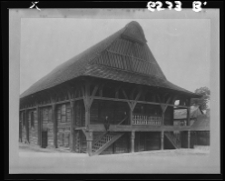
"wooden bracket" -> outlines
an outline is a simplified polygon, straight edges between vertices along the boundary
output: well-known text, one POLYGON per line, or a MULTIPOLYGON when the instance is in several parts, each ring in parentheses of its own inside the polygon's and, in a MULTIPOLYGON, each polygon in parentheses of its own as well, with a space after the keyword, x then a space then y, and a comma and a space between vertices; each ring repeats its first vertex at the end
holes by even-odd
POLYGON ((169 103, 172 98, 172 96, 171 96, 167 99, 166 104, 170 104, 169 103))
POLYGON ((93 91, 92 92, 91 96, 95 96, 97 91, 99 87, 99 85, 96 85, 93 91))
POLYGON ((164 114, 166 110, 168 106, 168 105, 161 104, 161 107, 164 114))
POLYGON ((136 102, 140 97, 143 92, 142 88, 141 91, 140 89, 135 99, 136 102))

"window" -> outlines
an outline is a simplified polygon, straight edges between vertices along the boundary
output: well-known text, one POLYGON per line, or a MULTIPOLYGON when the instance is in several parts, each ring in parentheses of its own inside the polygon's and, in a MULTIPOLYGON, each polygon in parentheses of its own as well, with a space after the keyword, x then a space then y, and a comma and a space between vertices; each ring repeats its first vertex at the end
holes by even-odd
POLYGON ((64 123, 65 122, 70 122, 71 117, 71 113, 70 104, 62 104, 64 105, 59 105, 57 109, 57 121, 60 122, 64 123))

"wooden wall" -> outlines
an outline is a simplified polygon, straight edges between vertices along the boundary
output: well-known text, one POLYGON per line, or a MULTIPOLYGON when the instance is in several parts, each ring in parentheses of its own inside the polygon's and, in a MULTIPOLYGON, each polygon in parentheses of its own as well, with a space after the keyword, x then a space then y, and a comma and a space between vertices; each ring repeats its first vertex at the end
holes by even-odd
POLYGON ((69 150, 70 144, 70 135, 71 117, 71 113, 70 104, 68 103, 66 104, 62 104, 57 106, 57 123, 58 127, 57 132, 57 139, 58 147, 61 148, 68 148, 69 150))
POLYGON ((165 116, 164 119, 165 117, 164 124, 165 125, 171 125, 172 127, 173 123, 173 116, 174 112, 173 107, 169 106, 168 106, 165 112, 165 116))
POLYGON ((80 101, 76 101, 75 104, 75 126, 80 127, 85 126, 85 110, 83 100, 78 100, 80 101))
POLYGON ((143 151, 154 150, 159 150, 160 148, 160 133, 158 132, 136 132, 135 135, 135 152, 143 151))
POLYGON ((29 123, 29 140, 30 144, 35 145, 39 144, 38 143, 38 127, 37 116, 37 112, 35 111, 31 111, 30 110, 28 119, 29 123))
POLYGON ((26 141, 26 129, 25 116, 25 112, 20 113, 22 114, 21 117, 22 121, 21 130, 22 142, 25 143, 26 141))
MULTIPOLYGON (((129 108, 127 103, 121 102, 106 101, 98 100, 94 100, 91 107, 90 114, 90 123, 93 124, 102 124, 105 122, 106 116, 107 116, 111 124, 117 124, 127 116, 129 115, 129 108)), ((127 123, 128 125, 128 122, 127 123)))
POLYGON ((138 115, 140 114, 146 116, 160 116, 161 118, 162 110, 161 112, 161 107, 157 105, 150 105, 142 104, 138 103, 135 108, 134 110, 134 114, 138 114, 138 115))

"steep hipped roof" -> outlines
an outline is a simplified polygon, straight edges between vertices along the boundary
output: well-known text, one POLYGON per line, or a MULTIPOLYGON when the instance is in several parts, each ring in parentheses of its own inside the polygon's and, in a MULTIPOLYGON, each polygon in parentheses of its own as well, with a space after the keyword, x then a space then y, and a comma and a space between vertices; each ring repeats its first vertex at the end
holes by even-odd
POLYGON ((35 93, 55 86, 80 76, 89 76, 120 81, 159 87, 180 91, 192 95, 190 96, 196 97, 197 95, 191 92, 177 86, 168 81, 162 71, 146 43, 147 42, 142 28, 136 21, 132 21, 123 28, 100 42, 55 68, 54 70, 34 84, 20 96, 22 98, 35 93))
MULTIPOLYGON (((182 119, 186 119, 187 117, 187 109, 177 109, 179 110, 175 110, 174 113, 174 119, 179 119, 177 120, 182 119)), ((199 106, 191 106, 190 109, 190 117, 191 119, 196 118, 201 115, 203 114, 201 110, 200 111, 199 106)))

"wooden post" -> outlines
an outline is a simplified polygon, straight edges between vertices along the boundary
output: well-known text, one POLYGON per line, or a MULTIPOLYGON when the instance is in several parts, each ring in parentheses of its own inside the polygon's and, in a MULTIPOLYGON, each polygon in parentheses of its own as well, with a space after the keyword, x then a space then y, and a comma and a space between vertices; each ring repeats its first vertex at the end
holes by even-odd
POLYGON ((187 126, 190 126, 190 107, 188 107, 187 110, 187 126))
POLYGON ((89 106, 87 102, 86 104, 88 105, 85 105, 85 126, 88 130, 89 127, 90 121, 90 104, 89 106))
POLYGON ((162 112, 162 117, 161 126, 164 126, 165 114, 164 116, 165 112, 162 112))
POLYGON ((57 140, 57 120, 56 113, 57 113, 56 109, 56 105, 54 103, 52 106, 52 115, 53 129, 53 133, 54 139, 53 137, 54 143, 54 147, 57 148, 58 147, 57 140))
POLYGON ((90 85, 87 81, 85 84, 85 88, 83 92, 83 97, 85 109, 85 127, 88 129, 90 122, 90 106, 91 108, 90 102, 91 104, 90 95, 90 85))
POLYGON ((161 131, 161 150, 165 149, 164 148, 164 131, 161 131))
POLYGON ((192 131, 188 130, 188 148, 190 148, 190 144, 191 136, 191 132, 192 131))
POLYGON ((162 117, 161 126, 164 126, 165 114, 166 108, 167 110, 167 105, 161 105, 162 111, 162 117))
POLYGON ((87 152, 90 157, 92 154, 92 146, 93 136, 93 132, 92 131, 88 131, 86 134, 87 146, 87 152))
POLYGON ((131 152, 132 154, 135 150, 135 131, 132 131, 131 134, 131 152))
POLYGON ((38 143, 40 147, 42 144, 42 115, 41 110, 38 106, 37 108, 37 114, 38 128, 38 143))
POLYGON ((75 124, 75 109, 74 111, 75 107, 75 102, 73 101, 70 102, 71 114, 71 121, 70 136, 70 148, 71 152, 75 152, 75 142, 74 144, 75 140, 75 135, 74 131, 75 127, 74 128, 75 124))
POLYGON ((187 112, 187 126, 190 126, 190 106, 191 100, 190 97, 187 101, 187 107, 188 105, 187 112))
POLYGON ((25 121, 26 125, 25 123, 26 127, 26 140, 28 144, 29 142, 29 113, 27 109, 25 112, 25 121))
POLYGON ((132 125, 133 114, 133 110, 135 110, 132 108, 134 107, 129 104, 130 110, 130 125, 132 125))

